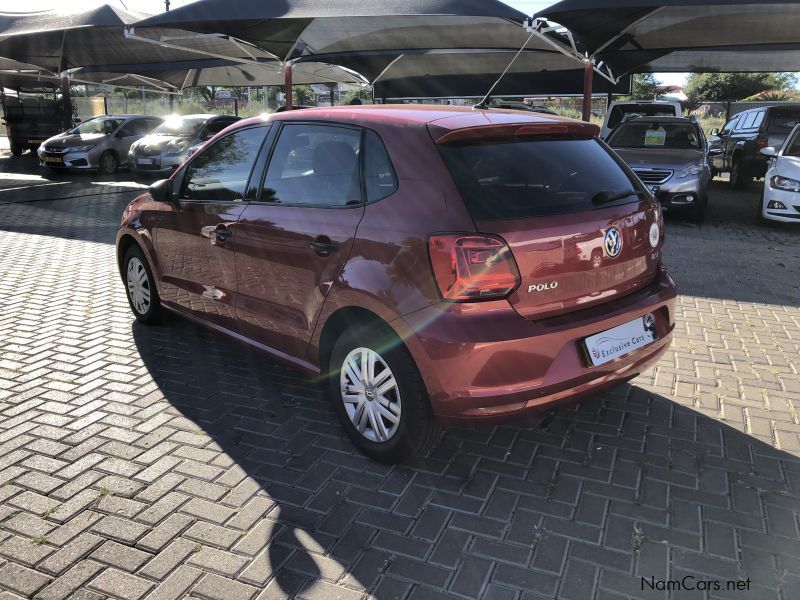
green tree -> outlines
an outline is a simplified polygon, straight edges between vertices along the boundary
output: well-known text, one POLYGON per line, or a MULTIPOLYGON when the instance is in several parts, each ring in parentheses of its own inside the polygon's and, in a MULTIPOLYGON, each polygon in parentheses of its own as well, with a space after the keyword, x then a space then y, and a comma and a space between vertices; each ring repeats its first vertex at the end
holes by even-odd
POLYGON ((703 73, 701 74, 692 74, 687 82, 686 91, 689 105, 697 105, 701 102, 714 101, 738 101, 765 91, 785 91, 793 89, 797 82, 797 76, 793 73, 703 73))
POLYGON ((364 104, 373 104, 373 98, 371 88, 356 88, 347 91, 341 98, 341 105, 349 105, 354 99, 358 98, 364 104))
POLYGON ((299 106, 309 106, 314 104, 315 96, 313 89, 307 85, 298 85, 293 87, 293 102, 299 106))
POLYGON ((652 73, 644 73, 642 74, 634 74, 632 77, 632 92, 630 96, 630 100, 654 100, 658 95, 658 89, 661 83, 652 73))

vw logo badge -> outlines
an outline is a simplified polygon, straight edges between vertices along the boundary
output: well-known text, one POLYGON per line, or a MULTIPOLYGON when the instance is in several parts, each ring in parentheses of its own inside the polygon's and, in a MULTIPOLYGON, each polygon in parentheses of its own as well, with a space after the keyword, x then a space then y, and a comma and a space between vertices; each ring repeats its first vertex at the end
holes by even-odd
POLYGON ((621 232, 616 227, 612 227, 606 232, 604 243, 605 249, 609 257, 615 258, 621 253, 623 242, 621 232))

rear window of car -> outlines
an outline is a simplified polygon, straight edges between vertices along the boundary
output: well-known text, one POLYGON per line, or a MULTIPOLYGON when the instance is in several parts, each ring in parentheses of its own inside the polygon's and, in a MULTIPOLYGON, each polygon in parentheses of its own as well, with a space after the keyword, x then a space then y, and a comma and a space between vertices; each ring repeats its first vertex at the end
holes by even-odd
MULTIPOLYGON (((644 192, 640 183, 626 172, 626 168, 596 139, 548 139, 465 145, 443 145, 438 148, 460 191, 470 215, 476 220, 496 220, 532 217, 585 211, 598 208, 594 201, 601 194, 614 194, 630 191, 644 192)), ((631 195, 601 205, 605 207, 639 201, 637 196, 631 195)))
POLYGON ((800 123, 800 110, 790 112, 775 112, 773 115, 768 127, 768 131, 774 133, 784 133, 788 135, 794 127, 800 123))

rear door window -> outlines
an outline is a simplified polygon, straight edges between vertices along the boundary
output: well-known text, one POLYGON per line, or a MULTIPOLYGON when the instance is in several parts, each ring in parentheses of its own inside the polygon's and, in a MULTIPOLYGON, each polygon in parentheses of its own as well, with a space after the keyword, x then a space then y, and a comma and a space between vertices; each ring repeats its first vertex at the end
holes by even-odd
POLYGON ((361 130, 349 127, 299 123, 284 125, 274 148, 260 197, 261 201, 288 205, 330 207, 342 207, 362 204, 359 158, 361 139, 361 130))
MULTIPOLYGON (((549 139, 468 145, 440 146, 440 151, 461 193, 470 214, 476 220, 491 220, 523 218, 591 210, 599 207, 593 200, 602 194, 613 195, 628 191, 644 192, 642 186, 611 153, 598 140, 557 140, 549 139)), ((636 202, 640 199, 635 195, 629 195, 601 205, 605 207, 636 202)))

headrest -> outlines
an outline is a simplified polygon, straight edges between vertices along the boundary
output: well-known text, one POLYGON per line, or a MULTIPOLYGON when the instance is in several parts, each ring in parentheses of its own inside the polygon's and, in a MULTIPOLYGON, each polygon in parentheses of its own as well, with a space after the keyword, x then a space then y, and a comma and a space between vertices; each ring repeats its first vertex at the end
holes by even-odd
POLYGON ((357 158, 356 154, 350 145, 344 142, 331 141, 321 143, 315 148, 313 158, 313 167, 315 175, 320 176, 343 175, 351 175, 355 174, 357 165, 357 158))

